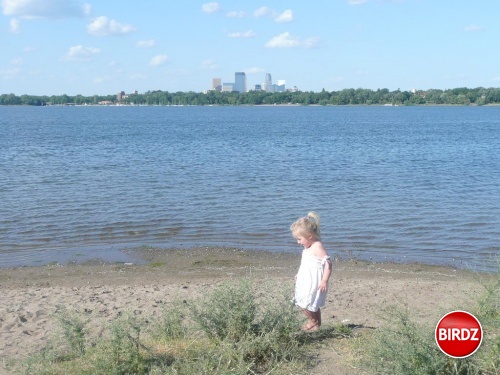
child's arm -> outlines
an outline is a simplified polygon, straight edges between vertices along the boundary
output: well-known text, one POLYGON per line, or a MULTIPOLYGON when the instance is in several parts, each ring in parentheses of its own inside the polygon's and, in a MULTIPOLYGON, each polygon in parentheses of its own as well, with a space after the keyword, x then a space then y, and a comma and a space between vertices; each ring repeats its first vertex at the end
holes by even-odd
POLYGON ((318 288, 321 292, 325 292, 327 289, 328 282, 332 272, 332 264, 331 260, 328 256, 328 255, 321 242, 317 241, 314 250, 314 254, 319 258, 323 258, 328 257, 325 262, 323 266, 324 268, 323 276, 318 287, 318 288))
POLYGON ((332 272, 332 264, 331 259, 328 258, 325 262, 324 266, 324 270, 323 277, 319 285, 318 289, 322 292, 326 292, 328 284, 328 282, 332 272))

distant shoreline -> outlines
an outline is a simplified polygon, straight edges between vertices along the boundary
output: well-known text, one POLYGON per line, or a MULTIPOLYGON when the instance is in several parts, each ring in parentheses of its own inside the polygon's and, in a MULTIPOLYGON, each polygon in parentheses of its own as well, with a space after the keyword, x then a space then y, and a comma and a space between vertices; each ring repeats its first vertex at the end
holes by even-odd
POLYGON ((397 104, 393 105, 381 104, 340 104, 342 105, 330 104, 323 105, 317 104, 256 104, 212 105, 160 105, 138 104, 109 104, 105 105, 95 104, 49 104, 40 106, 17 104, 10 105, 0 104, 0 107, 500 107, 500 103, 496 103, 480 105, 472 103, 467 105, 461 104, 397 104))
POLYGON ((0 94, 0 105, 31 105, 35 106, 54 105, 97 105, 131 104, 138 105, 239 105, 472 105, 483 105, 500 104, 500 88, 488 87, 467 88, 463 87, 443 90, 439 89, 431 89, 421 90, 414 89, 407 91, 383 89, 345 89, 337 91, 327 91, 323 89, 321 92, 303 91, 296 90, 271 92, 263 91, 233 92, 223 92, 215 90, 210 90, 203 92, 172 92, 159 90, 142 93, 135 91, 131 93, 120 92, 116 94, 92 95, 30 95, 0 94))

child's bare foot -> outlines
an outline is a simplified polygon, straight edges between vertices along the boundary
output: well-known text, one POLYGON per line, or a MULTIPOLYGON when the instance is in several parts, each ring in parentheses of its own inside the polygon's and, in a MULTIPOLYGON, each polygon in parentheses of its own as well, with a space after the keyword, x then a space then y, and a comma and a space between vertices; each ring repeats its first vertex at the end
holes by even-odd
POLYGON ((315 331, 319 329, 319 323, 316 321, 308 321, 301 327, 302 331, 306 332, 315 331))
POLYGON ((319 324, 317 324, 313 326, 308 329, 307 332, 310 332, 317 331, 319 328, 320 327, 319 324))

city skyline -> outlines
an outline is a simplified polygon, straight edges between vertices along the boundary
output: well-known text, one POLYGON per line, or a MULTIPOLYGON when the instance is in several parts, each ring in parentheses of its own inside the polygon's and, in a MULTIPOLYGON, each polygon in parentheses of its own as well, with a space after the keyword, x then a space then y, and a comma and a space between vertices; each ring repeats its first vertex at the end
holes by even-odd
POLYGON ((500 1, 486 0, 473 3, 462 0, 433 2, 426 0, 351 0, 325 1, 311 5, 297 0, 282 2, 271 0, 259 4, 246 0, 234 4, 226 1, 196 1, 171 3, 153 0, 145 7, 127 0, 99 2, 88 0, 5 0, 0 3, 0 37, 2 41, 2 58, 0 62, 0 93, 39 95, 96 95, 123 90, 144 92, 151 90, 204 92, 213 77, 224 77, 229 71, 245 72, 249 89, 256 84, 262 84, 262 77, 268 72, 276 72, 289 83, 305 91, 336 91, 348 88, 403 90, 420 89, 445 89, 456 87, 498 87, 500 82, 499 52, 494 48, 500 35, 500 26, 496 18, 500 11, 500 1))
MULTIPOLYGON (((254 84, 251 89, 248 86, 247 80, 245 72, 235 72, 235 82, 224 82, 223 84, 221 77, 216 77, 212 78, 212 84, 210 90, 205 90, 205 92, 211 90, 223 92, 229 92, 234 91, 242 93, 250 91, 264 91, 272 93, 277 92, 282 92, 287 91, 286 86, 286 80, 278 80, 276 85, 272 83, 272 76, 270 72, 265 74, 264 82, 254 84)), ((298 87, 294 86, 288 91, 298 91, 298 87)))

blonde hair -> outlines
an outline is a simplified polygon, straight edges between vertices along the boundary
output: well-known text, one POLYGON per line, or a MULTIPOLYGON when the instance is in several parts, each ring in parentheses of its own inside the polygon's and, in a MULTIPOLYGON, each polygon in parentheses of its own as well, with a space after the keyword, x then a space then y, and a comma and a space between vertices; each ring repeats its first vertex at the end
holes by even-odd
POLYGON ((316 212, 312 211, 307 214, 307 217, 302 217, 298 219, 293 223, 291 224, 290 229, 293 235, 312 235, 315 240, 320 240, 320 221, 319 216, 316 212))

